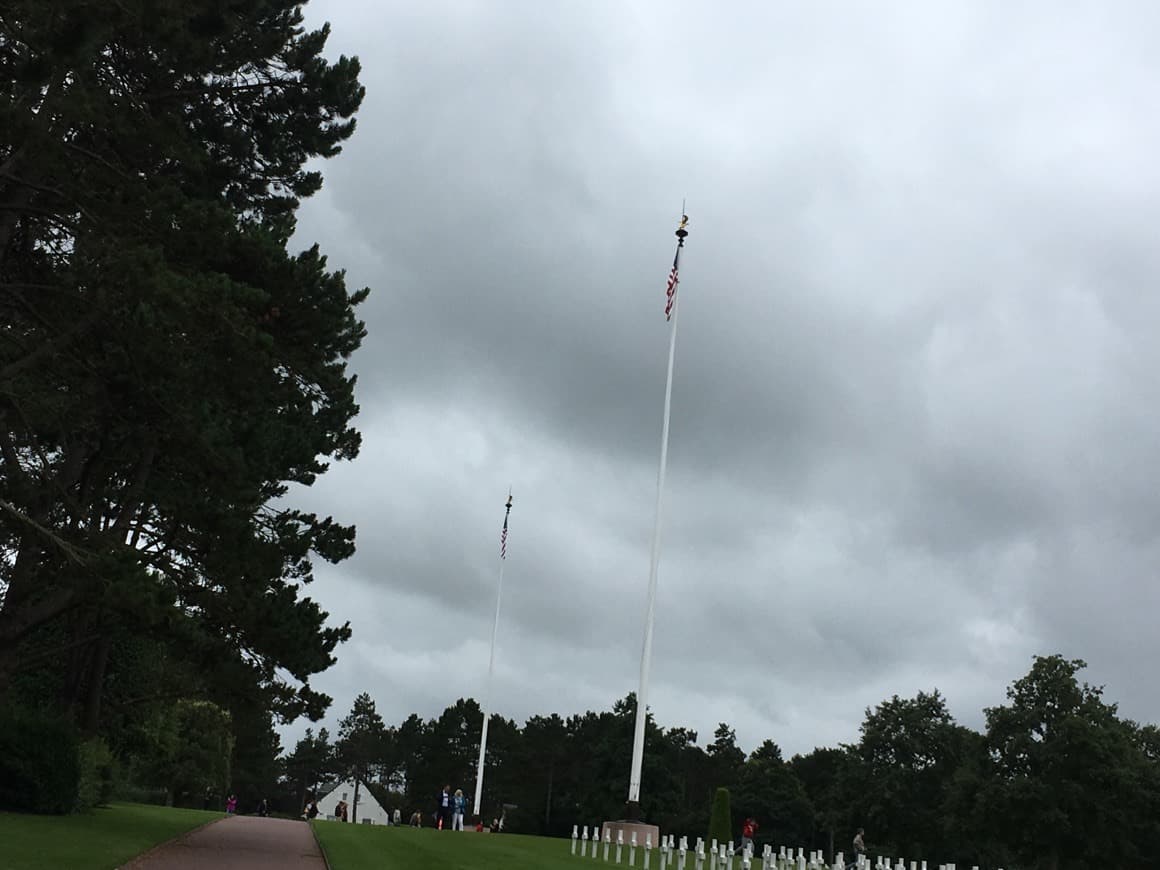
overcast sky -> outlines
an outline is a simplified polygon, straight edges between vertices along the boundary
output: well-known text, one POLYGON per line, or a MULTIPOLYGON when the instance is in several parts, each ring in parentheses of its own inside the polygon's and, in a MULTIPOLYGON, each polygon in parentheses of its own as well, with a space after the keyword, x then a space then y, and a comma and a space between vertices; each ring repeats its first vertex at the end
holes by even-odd
MULTIPOLYGON (((358 555, 338 567, 322 565, 310 593, 355 634, 315 686, 335 696, 329 727, 367 690, 389 724, 416 712, 427 718, 484 686, 507 487, 514 491, 493 709, 509 717, 603 710, 638 686, 669 330, 662 307, 683 196, 691 219, 683 275, 650 706, 662 724, 694 727, 705 745, 718 721, 730 723, 747 751, 771 737, 789 754, 855 740, 866 706, 938 687, 961 723, 976 727, 1039 653, 1081 657, 1128 717, 1159 721, 1160 505, 1160 225, 1159 4, 1051 2, 842 3, 500 2, 313 0, 308 20, 333 24, 329 54, 358 54, 367 91, 356 134, 340 157, 325 164, 326 188, 302 209, 297 246, 318 241, 354 287, 374 289, 362 312, 370 334, 357 358, 363 455, 332 470, 300 503, 358 525, 358 555)), ((290 748, 309 722, 283 729, 290 748)))

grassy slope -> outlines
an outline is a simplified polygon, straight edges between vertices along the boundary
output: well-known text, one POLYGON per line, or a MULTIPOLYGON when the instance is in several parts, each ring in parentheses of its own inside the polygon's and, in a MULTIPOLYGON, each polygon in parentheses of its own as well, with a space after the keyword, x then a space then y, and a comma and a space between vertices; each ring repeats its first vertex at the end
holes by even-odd
POLYGON ((43 868, 67 868, 71 870, 111 870, 149 848, 214 819, 222 817, 222 813, 131 804, 116 804, 90 813, 67 816, 40 816, 0 813, 0 870, 39 870, 43 868))
MULTIPOLYGON (((314 823, 317 835, 334 870, 485 870, 579 870, 587 864, 605 866, 602 862, 582 861, 570 855, 570 840, 503 834, 498 835, 443 831, 425 828, 367 826, 323 821, 314 823)), ((636 860, 638 868, 642 862, 642 850, 637 850, 636 860)), ((652 864, 654 870, 659 865, 654 853, 652 864)), ((627 866, 628 851, 626 847, 623 867, 627 866)))

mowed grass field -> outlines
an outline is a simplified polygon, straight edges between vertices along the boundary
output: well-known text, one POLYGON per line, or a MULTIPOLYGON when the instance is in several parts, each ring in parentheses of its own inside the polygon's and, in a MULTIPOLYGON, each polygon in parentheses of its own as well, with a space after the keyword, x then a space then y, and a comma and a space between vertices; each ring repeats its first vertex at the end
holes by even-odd
POLYGON ((222 816, 220 812, 189 810, 134 804, 116 804, 87 813, 67 816, 46 816, 0 813, 0 870, 42 870, 47 867, 74 870, 111 870, 152 847, 222 816))
MULTIPOLYGON (((432 828, 369 826, 317 820, 314 824, 317 837, 333 870, 479 870, 582 870, 586 866, 608 866, 603 862, 571 856, 571 841, 567 839, 536 837, 511 834, 478 834, 474 832, 439 831, 432 828)), ((643 850, 637 849, 636 867, 642 866, 643 850)), ((628 851, 626 846, 622 867, 627 867, 628 851)), ((657 857, 654 853, 651 866, 657 867, 657 857)))

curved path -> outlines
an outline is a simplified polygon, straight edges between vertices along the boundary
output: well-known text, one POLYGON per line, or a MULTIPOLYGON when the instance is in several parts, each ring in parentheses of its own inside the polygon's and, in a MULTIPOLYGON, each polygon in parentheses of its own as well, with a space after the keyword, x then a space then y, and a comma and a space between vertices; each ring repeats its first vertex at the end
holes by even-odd
POLYGON ((302 821, 242 816, 232 816, 209 824, 177 838, 131 861, 123 870, 234 870, 325 870, 326 864, 309 825, 302 821))

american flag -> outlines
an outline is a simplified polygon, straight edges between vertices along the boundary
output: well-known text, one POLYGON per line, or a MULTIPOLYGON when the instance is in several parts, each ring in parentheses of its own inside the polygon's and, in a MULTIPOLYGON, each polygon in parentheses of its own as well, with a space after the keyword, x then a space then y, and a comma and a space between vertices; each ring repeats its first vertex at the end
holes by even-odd
POLYGON ((675 301, 676 292, 679 279, 678 273, 680 248, 678 248, 676 253, 671 271, 668 278, 666 293, 667 297, 665 309, 666 320, 670 320, 675 301))
POLYGON ((503 524, 501 533, 500 550, 501 559, 506 559, 506 544, 508 533, 508 518, 512 505, 512 498, 510 492, 506 507, 505 518, 503 524))

